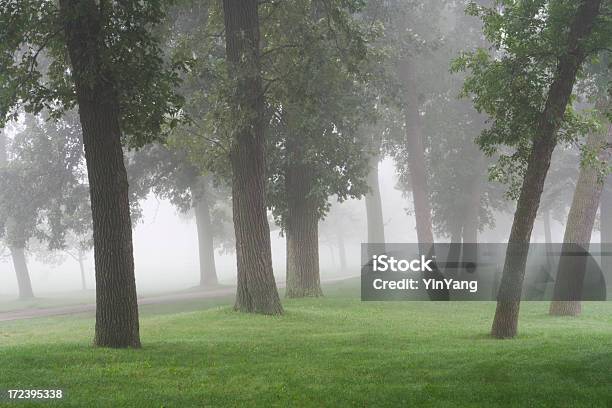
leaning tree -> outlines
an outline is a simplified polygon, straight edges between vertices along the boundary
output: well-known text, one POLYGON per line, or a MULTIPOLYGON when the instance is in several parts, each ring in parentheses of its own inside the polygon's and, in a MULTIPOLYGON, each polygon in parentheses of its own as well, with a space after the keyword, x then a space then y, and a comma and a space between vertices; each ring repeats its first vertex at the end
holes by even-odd
POLYGON ((609 51, 603 51, 597 60, 587 66, 585 78, 579 85, 585 85, 580 89, 582 98, 594 107, 594 116, 598 123, 590 132, 582 146, 581 165, 580 172, 576 183, 566 224, 561 255, 563 262, 559 262, 552 300, 549 311, 550 315, 568 315, 575 316, 581 313, 582 290, 586 272, 586 257, 566 256, 566 252, 588 250, 605 181, 610 169, 612 134, 612 126, 608 118, 611 112, 610 93, 609 51))
POLYGON ((552 1, 534 0, 524 2, 500 1, 493 9, 472 4, 468 11, 483 18, 485 34, 495 50, 494 56, 482 49, 466 53, 456 61, 454 68, 470 71, 464 85, 465 94, 471 95, 476 108, 491 115, 492 126, 484 131, 478 141, 486 152, 493 153, 499 145, 510 145, 516 150, 501 163, 522 166, 524 171, 505 261, 495 316, 491 333, 495 338, 510 338, 516 336, 521 295, 527 257, 527 249, 553 151, 560 137, 575 133, 580 121, 570 104, 575 81, 586 58, 597 53, 601 47, 608 47, 611 39, 610 28, 609 4, 598 0, 567 1, 561 0, 552 1))

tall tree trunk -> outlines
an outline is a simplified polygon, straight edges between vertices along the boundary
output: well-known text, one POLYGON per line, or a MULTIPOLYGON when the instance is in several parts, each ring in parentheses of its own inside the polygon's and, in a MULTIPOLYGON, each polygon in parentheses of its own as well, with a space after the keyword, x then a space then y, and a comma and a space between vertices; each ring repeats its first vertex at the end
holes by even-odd
MULTIPOLYGON (((581 298, 586 268, 587 256, 564 256, 565 251, 570 252, 577 250, 588 251, 593 227, 603 186, 603 182, 599 178, 598 170, 586 165, 581 168, 569 213, 564 236, 563 247, 556 280, 552 300, 549 311, 550 315, 563 315, 576 316, 581 313, 581 298)), ((587 147, 591 150, 598 151, 599 159, 603 162, 609 162, 610 150, 604 146, 612 141, 612 127, 609 127, 607 134, 590 134, 587 140, 587 147)))
POLYGON ((311 167, 304 164, 296 163, 290 165, 286 171, 285 189, 287 199, 288 211, 285 224, 286 234, 287 279, 286 296, 292 298, 311 296, 317 297, 322 295, 320 283, 318 240, 318 208, 316 199, 310 196, 313 185, 313 171, 311 167))
MULTIPOLYGON (((34 297, 30 278, 25 255, 25 248, 26 240, 23 232, 16 223, 14 219, 10 218, 6 221, 7 234, 9 239, 7 240, 12 259, 17 280, 20 299, 29 299, 34 297)), ((4 129, 0 129, 0 168, 4 167, 7 163, 7 140, 4 129)))
POLYGON ((3 128, 0 128, 0 167, 2 167, 6 165, 7 161, 7 141, 5 133, 3 128))
POLYGON ((340 266, 341 271, 343 272, 347 271, 346 249, 345 246, 344 236, 343 232, 341 230, 337 231, 337 241, 339 254, 340 266))
POLYGON ((446 260, 447 268, 454 268, 456 264, 460 261, 462 245, 462 234, 463 226, 461 220, 457 219, 451 227, 450 235, 450 244, 449 249, 446 260))
POLYGON ((417 237, 419 244, 430 244, 423 247, 428 249, 430 245, 434 243, 431 213, 431 208, 428 191, 425 160, 425 156, 422 135, 421 120, 419 112, 419 105, 413 69, 406 64, 404 77, 407 89, 407 99, 404 111, 406 123, 406 145, 408 153, 408 166, 411 178, 412 192, 416 223, 417 237))
POLYGON ((370 156, 369 163, 369 171, 367 177, 367 183, 370 190, 366 195, 365 199, 367 218, 368 243, 376 243, 381 244, 385 243, 384 223, 379 181, 379 175, 378 168, 380 157, 377 153, 370 156))
POLYGON ((466 211, 463 227, 463 242, 475 244, 478 243, 478 233, 480 220, 479 218, 481 191, 481 179, 475 179, 470 183, 469 194, 470 199, 466 211))
POLYGON ((480 202, 481 190, 481 180, 476 176, 471 182, 469 188, 469 201, 466 209, 465 220, 463 227, 463 255, 462 260, 465 266, 469 265, 468 270, 473 271, 472 267, 476 265, 478 260, 478 239, 480 202))
POLYGON ((568 32, 567 52, 560 57, 552 84, 549 90, 545 107, 539 118, 525 176, 518 201, 510 236, 491 334, 497 338, 513 338, 517 333, 519 309, 527 256, 527 251, 534 222, 537 212, 545 179, 549 168, 552 154, 557 142, 556 134, 565 112, 576 79, 576 75, 585 58, 584 40, 589 36, 600 8, 601 0, 585 0, 580 5, 568 32))
POLYGON ((335 269, 337 265, 335 252, 335 248, 333 244, 329 243, 328 242, 328 247, 331 260, 331 265, 333 269, 335 269))
POLYGON ((103 24, 96 0, 60 0, 61 13, 64 19, 64 28, 76 91, 89 181, 92 212, 96 286, 96 320, 94 345, 105 347, 140 347, 138 310, 135 278, 127 175, 124 162, 119 121, 119 107, 116 91, 108 73, 103 71, 106 63, 102 63, 103 41, 103 24))
POLYGON ((543 219, 545 239, 546 252, 547 266, 549 272, 552 272, 552 268, 554 263, 552 251, 553 251, 552 238, 552 233, 550 215, 550 210, 546 209, 543 214, 543 219))
POLYGON ((451 227, 450 236, 450 240, 451 244, 461 244, 462 242, 463 227, 462 222, 457 221, 451 227))
POLYGON ((550 212, 549 210, 545 210, 543 214, 543 223, 545 238, 545 243, 547 244, 551 244, 552 242, 552 233, 550 217, 550 212))
POLYGON ((84 264, 84 258, 83 253, 79 250, 78 256, 78 260, 80 272, 82 288, 83 291, 87 290, 86 279, 85 269, 84 264))
POLYGON ((259 30, 258 2, 254 0, 223 0, 224 19, 226 38, 226 56, 229 76, 234 82, 236 90, 230 107, 239 127, 234 133, 230 156, 233 174, 233 216, 236 239, 237 265, 237 293, 235 307, 238 311, 280 315, 283 311, 273 274, 269 225, 267 219, 265 192, 264 98, 261 79, 259 41, 260 37, 259 30))
POLYGON ((200 278, 200 286, 205 287, 214 287, 218 285, 218 280, 216 270, 214 248, 214 239, 212 231, 212 226, 210 212, 210 206, 207 197, 203 196, 195 200, 194 207, 198 237, 199 260, 200 278))
MULTIPOLYGON (((601 253, 602 251, 601 262, 602 268, 606 276, 612 276, 612 257, 605 255, 606 253, 610 253, 612 250, 612 175, 608 175, 605 182, 600 202, 600 218, 601 240, 601 253)), ((612 293, 612 282, 607 282, 608 293, 612 293)))
POLYGON ((14 246, 12 245, 9 247, 17 279, 20 299, 30 299, 34 297, 30 278, 25 255, 25 250, 23 245, 14 246))

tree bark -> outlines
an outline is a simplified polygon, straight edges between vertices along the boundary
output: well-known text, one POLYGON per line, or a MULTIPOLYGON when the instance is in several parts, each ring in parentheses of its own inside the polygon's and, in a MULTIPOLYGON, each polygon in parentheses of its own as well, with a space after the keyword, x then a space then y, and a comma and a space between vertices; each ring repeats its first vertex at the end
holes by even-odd
POLYGON ((319 219, 317 201, 310 196, 313 186, 313 172, 309 165, 296 163, 289 166, 286 171, 285 189, 286 193, 288 210, 285 228, 286 232, 287 281, 286 296, 290 298, 295 298, 312 296, 316 297, 321 296, 318 242, 318 223, 319 219))
POLYGON ((379 154, 374 154, 370 156, 369 163, 369 171, 367 177, 367 183, 370 190, 366 195, 365 199, 367 218, 368 243, 385 244, 385 239, 384 226, 382 205, 379 182, 379 176, 378 167, 380 159, 379 154))
POLYGON ((551 272, 553 267, 554 262, 552 253, 553 249, 552 240, 552 233, 550 215, 550 210, 545 210, 543 214, 543 219, 545 239, 546 255, 548 271, 551 272))
POLYGON ((470 184, 470 196, 469 194, 470 199, 466 210, 465 219, 463 226, 463 242, 474 244, 478 243, 478 233, 480 220, 479 219, 481 188, 481 179, 474 179, 470 184))
POLYGON ((7 162, 7 143, 6 136, 4 132, 4 129, 0 128, 0 167, 5 166, 7 162))
POLYGON ((83 255, 81 251, 79 251, 78 256, 78 261, 80 270, 82 289, 83 291, 87 290, 86 279, 85 269, 84 264, 84 259, 83 255))
POLYGON ((470 193, 469 197, 469 201, 466 209, 465 220, 463 227, 463 252, 462 261, 469 271, 473 271, 473 267, 477 266, 478 256, 478 235, 480 219, 479 219, 481 188, 481 180, 476 177, 471 182, 469 188, 470 193))
POLYGON ((26 299, 32 299, 34 296, 26 260, 24 246, 14 246, 10 245, 10 251, 17 279, 19 292, 19 299, 25 300, 26 299))
POLYGON ((237 265, 237 293, 235 307, 237 311, 270 314, 279 314, 283 312, 273 273, 271 253, 270 234, 265 201, 265 176, 264 105, 260 63, 258 2, 254 0, 223 0, 224 20, 226 36, 226 55, 229 76, 234 81, 235 91, 230 108, 237 122, 230 154, 233 174, 232 188, 233 198, 233 216, 236 239, 237 265))
POLYGON ((496 311, 491 331, 492 336, 498 338, 513 338, 517 333, 519 309, 528 247, 533 226, 539 205, 544 182, 549 168, 552 154, 556 144, 556 134, 565 112, 576 78, 577 73, 586 56, 584 41, 591 32, 600 8, 601 0, 585 0, 579 6, 575 17, 569 28, 567 50, 559 59, 553 81, 549 90, 546 103, 536 126, 535 137, 518 201, 510 236, 498 298, 496 311))
MULTIPOLYGON (((601 262, 602 268, 606 276, 612 276, 612 257, 605 255, 612 252, 612 175, 608 175, 602 192, 600 206, 600 218, 601 240, 601 253, 602 251, 601 262)), ((608 293, 612 293, 612 282, 607 282, 607 289, 608 293)))
POLYGON ((200 278, 200 286, 208 288, 218 286, 218 281, 215 264, 214 241, 210 212, 210 205, 206 196, 207 192, 203 191, 198 197, 195 197, 194 208, 195 213, 198 237, 199 260, 200 278))
POLYGON ((346 272, 347 268, 346 251, 343 232, 339 230, 337 233, 337 241, 339 254, 340 268, 342 272, 346 272))
MULTIPOLYGON (((566 251, 571 252, 576 250, 588 252, 592 232, 603 187, 603 182, 599 179, 598 170, 587 165, 581 168, 569 213, 565 231, 562 252, 555 284, 552 300, 549 311, 550 315, 578 316, 581 312, 581 298, 586 268, 587 256, 563 256, 566 251)), ((609 127, 607 134, 590 134, 587 140, 587 148, 598 151, 599 161, 608 162, 610 157, 610 150, 604 146, 612 141, 612 127, 609 127)))
POLYGON ((94 345, 105 347, 140 347, 138 311, 134 266, 127 176, 122 149, 118 99, 109 72, 105 72, 104 66, 108 61, 102 62, 104 45, 102 32, 104 23, 95 0, 59 0, 64 23, 64 28, 76 91, 89 181, 92 212, 96 286, 96 321, 94 345))
POLYGON ((426 244, 423 248, 427 248, 434 243, 430 203, 428 189, 426 172, 425 157, 422 135, 421 120, 419 112, 419 104, 414 75, 411 67, 405 66, 406 71, 405 75, 407 90, 407 100, 404 111, 406 123, 406 145, 408 153, 408 166, 410 174, 412 187, 412 192, 416 223, 417 237, 419 244, 426 244))

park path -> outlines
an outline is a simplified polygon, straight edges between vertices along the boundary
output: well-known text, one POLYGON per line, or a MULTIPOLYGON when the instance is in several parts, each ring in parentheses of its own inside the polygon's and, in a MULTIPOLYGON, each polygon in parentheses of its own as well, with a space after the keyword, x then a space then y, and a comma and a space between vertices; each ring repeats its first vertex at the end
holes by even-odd
MULTIPOLYGON (((0 322, 23 320, 37 318, 61 316, 95 312, 96 307, 94 303, 65 306, 42 308, 34 308, 0 312, 0 322)), ((175 303, 187 300, 210 299, 228 297, 234 295, 236 290, 235 286, 222 287, 222 288, 192 292, 167 294, 165 295, 145 296, 138 299, 139 306, 175 303)), ((334 283, 354 278, 357 276, 348 276, 324 280, 321 283, 334 283)), ((278 282, 278 288, 285 288, 285 282, 278 282)))

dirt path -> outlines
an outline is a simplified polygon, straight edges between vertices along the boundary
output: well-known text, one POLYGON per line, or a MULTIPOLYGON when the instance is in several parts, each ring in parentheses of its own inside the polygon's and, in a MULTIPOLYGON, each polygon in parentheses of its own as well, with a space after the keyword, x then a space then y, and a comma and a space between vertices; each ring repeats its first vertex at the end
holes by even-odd
MULTIPOLYGON (((85 313, 95 312, 95 304, 86 304, 44 308, 36 308, 17 310, 4 312, 0 312, 0 322, 12 321, 46 317, 70 315, 85 313)), ((174 303, 186 300, 211 299, 233 296, 237 288, 230 286, 217 289, 202 291, 143 297, 138 299, 139 306, 161 304, 174 303)), ((326 280, 321 283, 332 283, 347 280, 355 277, 353 276, 326 280)), ((285 288, 285 282, 278 282, 278 288, 285 288)))

